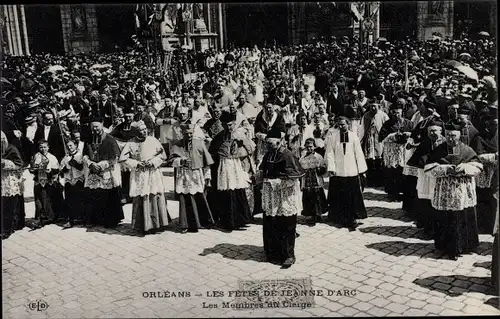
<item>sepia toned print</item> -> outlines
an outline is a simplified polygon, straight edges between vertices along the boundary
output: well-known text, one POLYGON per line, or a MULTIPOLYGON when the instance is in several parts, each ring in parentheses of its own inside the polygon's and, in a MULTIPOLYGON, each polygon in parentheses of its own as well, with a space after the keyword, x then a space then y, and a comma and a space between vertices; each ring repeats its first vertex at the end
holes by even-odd
POLYGON ((343 317, 499 315, 498 178, 497 5, 495 1, 442 1, 395 2, 182 3, 22 5, 1 5, 1 95, 2 315, 6 318, 296 317, 343 317))

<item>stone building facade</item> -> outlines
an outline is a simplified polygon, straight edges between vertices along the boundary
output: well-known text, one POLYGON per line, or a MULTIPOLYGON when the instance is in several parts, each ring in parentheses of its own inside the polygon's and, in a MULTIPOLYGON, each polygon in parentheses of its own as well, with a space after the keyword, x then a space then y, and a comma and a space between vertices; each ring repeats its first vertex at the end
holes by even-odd
MULTIPOLYGON (((309 42, 315 38, 359 34, 360 26, 349 10, 350 2, 309 2, 278 3, 276 4, 210 3, 198 4, 197 11, 203 14, 191 22, 189 35, 177 35, 162 26, 158 27, 159 43, 165 44, 168 42, 191 46, 198 49, 277 44, 301 44, 309 42)), ((28 55, 32 53, 64 53, 73 54, 93 52, 106 52, 122 50, 133 45, 131 38, 135 33, 135 4, 116 5, 81 4, 75 5, 1 5, 3 50, 12 55, 28 55)), ((379 37, 384 37, 391 41, 409 36, 423 40, 432 38, 433 33, 439 33, 444 37, 452 37, 465 30, 471 33, 484 29, 496 36, 496 1, 486 1, 440 0, 442 1, 380 2, 379 8, 374 16, 374 28, 369 40, 373 41, 379 37)), ((175 9, 187 4, 159 4, 158 7, 171 6, 175 9)))

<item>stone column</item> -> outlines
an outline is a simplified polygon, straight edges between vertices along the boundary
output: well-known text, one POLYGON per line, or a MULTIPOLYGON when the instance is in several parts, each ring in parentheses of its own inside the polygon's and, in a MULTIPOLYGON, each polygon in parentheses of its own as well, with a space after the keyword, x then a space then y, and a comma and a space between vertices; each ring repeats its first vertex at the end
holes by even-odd
POLYGON ((21 19, 21 23, 24 37, 25 49, 25 53, 26 55, 30 55, 29 43, 28 38, 25 13, 24 5, 20 5, 21 19))
POLYGON ((11 10, 11 13, 13 25, 14 41, 14 45, 16 46, 17 54, 19 55, 23 55, 22 45, 19 27, 19 23, 18 16, 17 7, 16 5, 12 5, 10 6, 11 10))
POLYGON ((218 5, 218 18, 219 26, 218 30, 219 40, 220 45, 219 49, 223 49, 225 45, 225 34, 224 23, 225 25, 223 10, 223 5, 224 4, 220 3, 218 5))
POLYGON ((374 2, 374 6, 378 7, 377 8, 377 10, 373 17, 374 19, 374 26, 373 33, 372 42, 376 41, 380 36, 380 9, 381 3, 379 2, 374 2))
POLYGON ((432 39, 432 34, 436 32, 441 34, 444 37, 453 37, 453 1, 449 0, 445 1, 424 1, 418 2, 417 9, 417 38, 422 41, 432 39))
POLYGON ((7 40, 9 52, 9 54, 14 55, 15 55, 15 51, 13 43, 12 30, 11 32, 12 25, 10 13, 8 9, 8 8, 7 4, 6 6, 2 6, 4 13, 4 14, 6 21, 5 25, 6 25, 7 40))

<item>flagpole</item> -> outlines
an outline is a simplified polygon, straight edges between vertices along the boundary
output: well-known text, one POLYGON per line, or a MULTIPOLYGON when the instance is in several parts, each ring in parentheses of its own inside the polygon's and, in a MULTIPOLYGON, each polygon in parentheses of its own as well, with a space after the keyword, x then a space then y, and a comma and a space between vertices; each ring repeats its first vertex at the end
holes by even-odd
MULTIPOLYGON (((150 67, 150 55, 149 44, 149 40, 146 36, 146 41, 147 55, 148 67, 150 67)), ((144 11, 145 21, 146 27, 148 24, 147 8, 147 4, 144 5, 144 11)))
POLYGON ((409 90, 408 69, 408 50, 405 50, 405 90, 408 94, 409 90))

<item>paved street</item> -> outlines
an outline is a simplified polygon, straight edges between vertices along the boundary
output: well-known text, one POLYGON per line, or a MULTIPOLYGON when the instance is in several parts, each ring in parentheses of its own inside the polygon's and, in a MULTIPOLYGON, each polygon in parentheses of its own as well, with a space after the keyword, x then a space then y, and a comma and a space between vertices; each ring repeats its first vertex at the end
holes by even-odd
MULTIPOLYGON (((180 234, 172 227, 159 234, 137 237, 130 232, 131 205, 125 205, 126 219, 118 230, 76 228, 63 231, 60 226, 52 225, 36 231, 23 230, 17 232, 4 242, 2 264, 3 314, 5 318, 101 318, 156 317, 343 316, 359 316, 498 315, 498 300, 489 288, 492 236, 480 236, 481 245, 474 254, 466 255, 455 261, 443 259, 434 249, 433 241, 423 235, 402 213, 401 204, 388 202, 384 193, 375 189, 366 189, 365 196, 369 216, 355 233, 324 224, 311 227, 302 224, 298 226, 299 237, 296 244, 297 263, 285 271, 278 266, 263 262, 261 215, 247 230, 225 233, 214 230, 202 230, 197 234, 180 234), (283 307, 268 309, 240 310, 220 307, 222 302, 234 300, 227 293, 238 288, 238 280, 257 280, 311 277, 313 289, 328 291, 348 290, 350 295, 314 296, 314 306, 302 310, 283 307), (207 291, 225 291, 223 298, 207 297, 207 291), (190 292, 190 297, 172 297, 173 292, 190 292), (217 304, 218 308, 202 308, 203 302, 217 304), (28 305, 33 301, 39 308, 32 311, 28 305), (151 298, 151 291, 163 298, 151 298), (170 291, 170 298, 166 298, 166 291, 170 291), (46 304, 48 308, 44 310, 39 307, 46 304)), ((176 201, 168 201, 168 208, 173 219, 179 215, 176 201)), ((34 204, 30 202, 26 204, 28 217, 34 217, 34 204)), ((167 182, 172 185, 172 171, 164 171, 167 182)))

